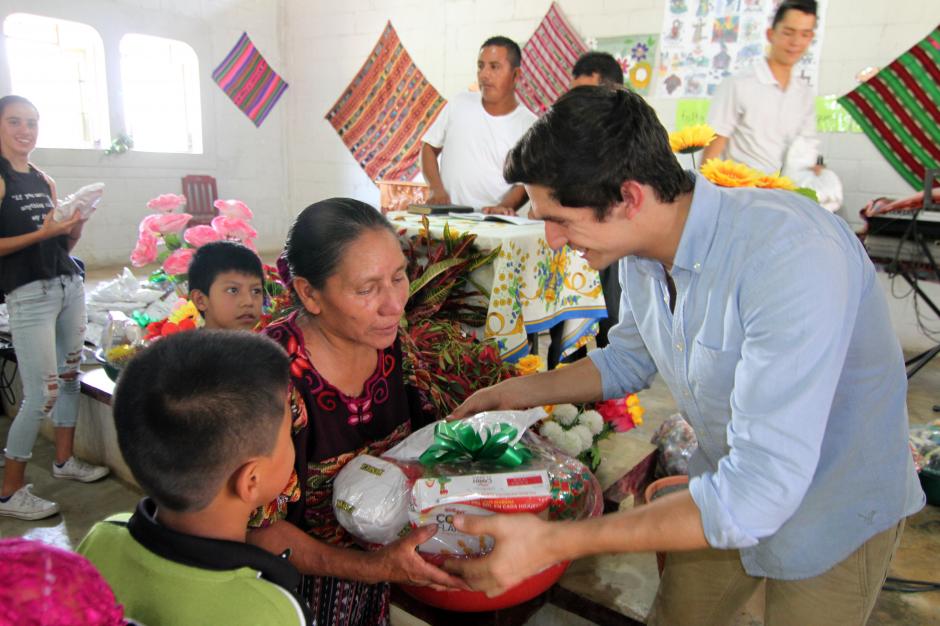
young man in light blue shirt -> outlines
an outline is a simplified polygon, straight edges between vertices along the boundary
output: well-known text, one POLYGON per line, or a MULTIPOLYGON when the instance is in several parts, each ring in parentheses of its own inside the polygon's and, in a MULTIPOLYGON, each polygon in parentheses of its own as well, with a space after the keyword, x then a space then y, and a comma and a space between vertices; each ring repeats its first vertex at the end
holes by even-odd
POLYGON ((660 550, 670 552, 654 611, 656 624, 724 624, 763 579, 767 581, 766 621, 779 624, 862 624, 870 612, 898 542, 904 519, 924 504, 907 443, 906 382, 903 357, 889 319, 886 301, 864 249, 845 223, 802 196, 785 190, 724 189, 681 169, 653 109, 632 92, 581 87, 564 96, 509 153, 506 180, 526 185, 534 216, 544 220, 549 245, 574 247, 597 269, 619 261, 623 290, 619 325, 611 329, 609 346, 564 369, 510 380, 476 393, 454 412, 459 416, 490 409, 600 400, 645 388, 658 371, 698 436, 699 448, 690 465, 690 488, 637 509, 582 522, 550 523, 526 516, 461 519, 458 524, 471 533, 494 535, 497 547, 487 558, 453 563, 451 567, 475 587, 493 593, 554 562, 593 554, 660 550))

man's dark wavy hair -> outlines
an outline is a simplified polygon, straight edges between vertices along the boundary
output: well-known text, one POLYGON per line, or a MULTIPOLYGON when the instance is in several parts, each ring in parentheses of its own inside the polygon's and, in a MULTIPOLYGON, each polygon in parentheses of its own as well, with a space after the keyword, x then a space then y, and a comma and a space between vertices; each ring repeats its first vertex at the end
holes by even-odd
POLYGON ((606 216, 610 207, 622 200, 620 188, 623 182, 630 180, 651 186, 660 202, 673 202, 679 194, 693 190, 693 180, 681 167, 670 147, 668 135, 651 106, 640 96, 628 90, 611 90, 605 87, 584 86, 572 90, 560 98, 546 114, 535 123, 509 153, 504 170, 506 182, 538 185, 548 188, 553 198, 567 208, 591 207, 600 221, 606 216))

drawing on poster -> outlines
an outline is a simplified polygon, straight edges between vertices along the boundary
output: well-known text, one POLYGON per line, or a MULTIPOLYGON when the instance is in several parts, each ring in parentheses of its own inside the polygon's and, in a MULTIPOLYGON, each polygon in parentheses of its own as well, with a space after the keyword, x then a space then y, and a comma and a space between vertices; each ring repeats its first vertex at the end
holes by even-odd
MULTIPOLYGON (((658 42, 660 61, 655 65, 653 56, 648 60, 655 69, 655 79, 650 84, 658 97, 681 97, 712 94, 723 79, 748 67, 765 54, 767 42, 765 33, 781 0, 671 0, 665 4, 662 32, 658 42)), ((815 89, 818 83, 819 57, 825 25, 825 16, 828 0, 818 0, 816 34, 813 42, 795 69, 794 76, 815 89)))
MULTIPOLYGON (((624 74, 624 85, 644 96, 649 95, 653 77, 659 43, 659 34, 640 34, 601 38, 589 42, 595 50, 611 54, 621 66, 624 74)), ((661 75, 666 73, 661 64, 659 67, 661 75)))

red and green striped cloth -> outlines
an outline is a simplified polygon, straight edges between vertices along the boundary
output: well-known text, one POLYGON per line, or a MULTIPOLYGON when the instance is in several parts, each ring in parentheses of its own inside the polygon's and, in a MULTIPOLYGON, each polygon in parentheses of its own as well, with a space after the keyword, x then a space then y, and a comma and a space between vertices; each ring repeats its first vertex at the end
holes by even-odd
POLYGON ((342 141, 371 180, 411 180, 417 175, 421 138, 443 108, 445 101, 417 67, 401 43, 390 21, 374 48, 359 71, 327 113, 326 118, 338 133, 342 141))
POLYGON ((521 66, 522 76, 517 86, 516 93, 520 100, 534 113, 541 116, 561 95, 568 91, 575 62, 584 53, 588 51, 588 47, 566 19, 557 5, 553 2, 544 18, 524 47, 521 66))
POLYGON ((921 41, 880 71, 872 78, 838 100, 840 105, 849 112, 886 159, 911 186, 918 190, 923 188, 926 170, 937 168, 940 163, 940 27, 937 27, 921 41))
POLYGON ((218 67, 212 72, 212 78, 230 98, 239 109, 243 111, 256 126, 260 126, 289 85, 267 64, 246 33, 243 33, 239 41, 218 67))

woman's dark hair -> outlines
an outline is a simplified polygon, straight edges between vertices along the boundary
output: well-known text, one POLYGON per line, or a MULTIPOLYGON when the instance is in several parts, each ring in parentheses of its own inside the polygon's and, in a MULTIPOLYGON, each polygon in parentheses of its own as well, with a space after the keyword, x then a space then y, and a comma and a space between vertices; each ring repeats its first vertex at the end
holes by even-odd
POLYGON ((621 201, 621 184, 629 179, 650 186, 660 202, 673 202, 679 194, 692 191, 694 180, 681 167, 670 147, 668 135, 651 106, 640 96, 630 90, 612 90, 606 87, 584 86, 573 89, 561 97, 543 117, 538 120, 512 149, 507 157, 503 175, 507 182, 539 185, 547 188, 555 200, 565 207, 592 207, 600 221, 611 206, 621 201))
POLYGON ((327 279, 334 274, 349 245, 367 231, 384 229, 395 236, 395 229, 380 212, 369 204, 350 198, 331 198, 310 205, 298 215, 288 234, 285 252, 291 275, 304 278, 316 289, 322 289, 327 279))
MULTIPOLYGON (((24 97, 17 95, 8 95, 6 96, 0 97, 0 118, 2 118, 4 111, 8 106, 16 104, 24 104, 29 106, 34 109, 38 113, 38 109, 31 101, 24 97)), ((0 171, 7 172, 11 171, 12 167, 2 153, 2 149, 0 149, 0 171)))

